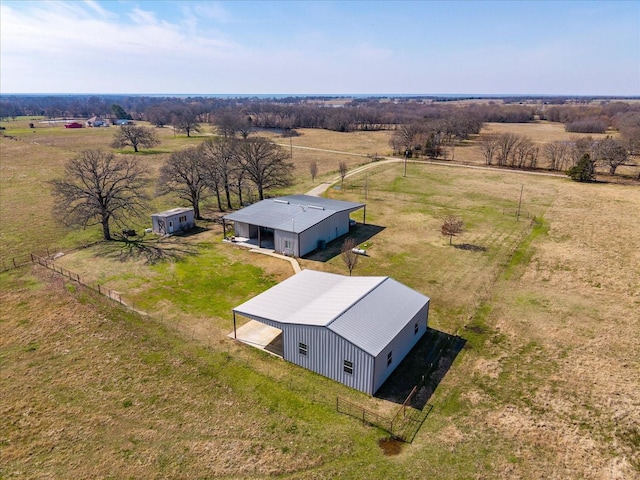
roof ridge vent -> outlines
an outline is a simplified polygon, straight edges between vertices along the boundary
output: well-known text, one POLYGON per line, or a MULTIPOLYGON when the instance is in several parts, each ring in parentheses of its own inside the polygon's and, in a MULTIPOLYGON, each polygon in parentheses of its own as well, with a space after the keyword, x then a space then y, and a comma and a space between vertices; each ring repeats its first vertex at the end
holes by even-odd
POLYGON ((291 203, 287 200, 277 199, 272 200, 277 203, 287 204, 291 203))
POLYGON ((321 206, 313 205, 307 205, 308 208, 316 209, 321 210, 325 210, 325 208, 321 206))

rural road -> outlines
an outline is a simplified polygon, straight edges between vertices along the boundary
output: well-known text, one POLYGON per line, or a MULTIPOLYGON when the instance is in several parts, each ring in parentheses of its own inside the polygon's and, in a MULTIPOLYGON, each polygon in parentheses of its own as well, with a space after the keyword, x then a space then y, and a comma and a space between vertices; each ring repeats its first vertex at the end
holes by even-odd
MULTIPOLYGON (((473 169, 489 171, 495 171, 518 174, 558 177, 563 177, 565 175, 545 172, 523 171, 493 167, 474 165, 469 165, 429 160, 407 160, 408 163, 416 163, 425 164, 448 167, 452 167, 473 169)), ((372 162, 355 168, 349 171, 345 176, 346 178, 377 166, 392 163, 402 163, 405 159, 392 157, 377 157, 383 159, 378 161, 372 162)), ((339 175, 329 181, 323 182, 306 193, 307 195, 316 196, 321 196, 328 188, 342 179, 339 175)), ((347 155, 367 157, 370 155, 362 154, 358 154, 309 147, 293 147, 295 148, 347 155)))

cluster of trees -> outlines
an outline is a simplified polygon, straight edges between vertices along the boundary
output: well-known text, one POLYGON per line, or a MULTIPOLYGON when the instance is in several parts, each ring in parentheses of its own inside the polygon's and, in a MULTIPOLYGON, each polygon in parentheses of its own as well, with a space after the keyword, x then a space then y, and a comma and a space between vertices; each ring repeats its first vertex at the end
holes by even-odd
MULTIPOLYGON (((583 158, 586 153, 595 171, 596 167, 607 168, 609 175, 615 175, 616 171, 619 166, 628 164, 630 152, 623 141, 608 137, 597 141, 591 137, 586 137, 567 141, 555 141, 547 143, 542 146, 542 153, 548 162, 548 168, 551 170, 564 172, 576 166, 583 158)), ((480 147, 487 165, 493 165, 534 169, 538 167, 539 146, 526 136, 509 133, 493 136, 488 135, 480 139, 480 147)))
POLYGON ((423 154, 431 158, 437 158, 443 155, 445 145, 455 147, 455 142, 468 139, 472 135, 478 134, 483 126, 483 119, 476 111, 472 110, 454 110, 447 115, 435 118, 428 118, 401 125, 396 129, 390 141, 390 145, 395 153, 399 153, 411 157, 417 154, 423 154))
MULTIPOLYGON (((234 204, 242 205, 244 196, 256 190, 259 198, 263 199, 267 189, 291 185, 293 166, 288 160, 288 154, 275 144, 262 138, 237 139, 233 138, 210 138, 198 146, 174 152, 161 168, 156 190, 158 194, 173 194, 193 206, 196 218, 201 219, 200 203, 209 195, 215 195, 219 210, 232 209, 234 204)), ((79 226, 102 225, 104 240, 112 240, 111 223, 121 226, 129 219, 140 215, 146 207, 148 177, 136 158, 119 157, 97 150, 88 150, 67 162, 64 178, 51 181, 55 204, 55 215, 69 226, 79 226)))
POLYGON ((480 141, 480 149, 485 158, 486 165, 496 165, 504 167, 525 168, 533 169, 537 167, 539 148, 529 137, 511 133, 506 133, 499 135, 488 135, 483 137, 480 141))

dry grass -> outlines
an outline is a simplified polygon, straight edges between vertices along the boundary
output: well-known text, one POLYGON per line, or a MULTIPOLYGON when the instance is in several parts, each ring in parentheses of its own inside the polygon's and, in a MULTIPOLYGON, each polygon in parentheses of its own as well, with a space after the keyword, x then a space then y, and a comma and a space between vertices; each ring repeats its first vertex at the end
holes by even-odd
MULTIPOLYGON (((81 289, 41 270, 2 274, 0 294, 0 413, 5 421, 0 433, 2 478, 85 478, 89 477, 182 478, 263 478, 274 474, 287 478, 546 478, 637 479, 640 471, 640 358, 636 352, 640 339, 640 190, 635 186, 607 184, 584 185, 557 178, 411 163, 405 179, 401 165, 382 165, 347 180, 343 191, 332 190, 331 197, 362 201, 367 180, 367 221, 385 228, 367 242, 368 257, 363 257, 353 274, 389 275, 431 296, 431 326, 466 339, 467 344, 429 402, 435 407, 413 442, 391 458, 374 445, 383 434, 332 412, 336 394, 369 404, 364 396, 271 357, 232 344, 223 336, 231 329, 229 316, 190 312, 190 307, 172 301, 171 295, 156 304, 152 322, 120 311, 81 289), (462 216, 468 231, 453 241, 485 248, 477 251, 450 247, 438 228, 447 213, 462 216), (523 183, 522 219, 516 223, 514 215, 523 183)), ((195 258, 219 259, 221 269, 244 264, 257 266, 260 278, 276 281, 290 275, 288 264, 220 244, 218 226, 201 234, 167 241, 161 246, 186 253, 158 268, 121 250, 99 246, 61 257, 60 264, 142 301, 154 292, 154 285, 195 258)), ((37 205, 47 197, 30 193, 48 176, 37 169, 38 161, 55 173, 65 160, 64 152, 22 157, 27 150, 10 150, 15 162, 6 166, 4 153, 13 141, 3 140, 2 182, 11 187, 2 200, 19 191, 37 205)), ((306 131, 292 142, 311 147, 314 134, 321 149, 349 151, 368 137, 351 137, 306 131)), ((17 237, 0 237, 2 247, 16 252, 15 239, 21 234, 37 245, 36 232, 16 223, 3 204, 0 219, 17 237)), ((302 260, 303 267, 346 273, 340 258, 323 263, 302 260)), ((31 218, 46 223, 48 213, 34 206, 31 218)), ((41 245, 63 237, 50 227, 41 245)), ((222 299, 222 291, 211 291, 211 312, 222 299)), ((369 406, 383 413, 390 408, 378 399, 369 406)), ((326 153, 327 164, 349 157, 326 153)), ((19 201, 12 206, 26 214, 19 201)), ((183 279, 176 279, 176 295, 183 279)))

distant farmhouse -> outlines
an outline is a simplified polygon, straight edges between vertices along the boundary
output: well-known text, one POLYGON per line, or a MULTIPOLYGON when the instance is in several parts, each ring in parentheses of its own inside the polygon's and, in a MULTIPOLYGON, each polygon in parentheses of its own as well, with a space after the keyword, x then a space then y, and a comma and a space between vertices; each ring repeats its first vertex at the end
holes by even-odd
POLYGON ((162 235, 170 235, 184 232, 195 227, 194 208, 179 207, 154 214, 152 216, 152 231, 157 234, 162 235))
POLYGON ((341 201, 306 195, 292 195, 261 201, 223 217, 223 226, 226 234, 226 221, 233 221, 234 235, 243 241, 265 248, 273 249, 277 252, 296 257, 300 257, 316 249, 322 249, 329 242, 349 232, 351 221, 349 217, 350 213, 363 208, 366 222, 366 204, 341 201))
POLYGON ((304 269, 299 273, 233 309, 234 327, 233 337, 260 346, 291 362, 368 394, 373 395, 426 332, 430 298, 388 277, 351 277, 304 269), (254 320, 236 328, 236 314, 254 320))
POLYGON ((135 123, 134 121, 127 119, 116 119, 112 121, 113 125, 119 126, 126 125, 134 125, 135 123))
POLYGON ((86 125, 89 127, 108 127, 109 125, 108 121, 103 118, 99 116, 93 116, 86 121, 86 125))

